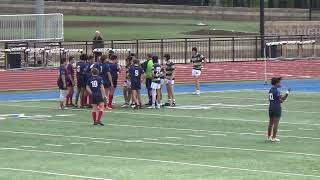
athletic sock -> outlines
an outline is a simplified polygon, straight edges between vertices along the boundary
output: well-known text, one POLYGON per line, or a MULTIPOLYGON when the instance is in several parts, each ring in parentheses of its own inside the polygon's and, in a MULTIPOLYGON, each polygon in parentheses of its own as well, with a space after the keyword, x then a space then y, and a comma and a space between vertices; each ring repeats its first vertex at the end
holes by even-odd
POLYGON ((96 116, 96 112, 92 112, 92 119, 95 124, 97 121, 96 117, 97 118, 96 116))
POLYGON ((98 114, 98 122, 102 122, 101 121, 103 115, 103 111, 99 111, 98 114))
POLYGON ((109 95, 109 98, 108 103, 109 101, 108 106, 112 107, 110 106, 112 106, 113 96, 114 95, 109 95))

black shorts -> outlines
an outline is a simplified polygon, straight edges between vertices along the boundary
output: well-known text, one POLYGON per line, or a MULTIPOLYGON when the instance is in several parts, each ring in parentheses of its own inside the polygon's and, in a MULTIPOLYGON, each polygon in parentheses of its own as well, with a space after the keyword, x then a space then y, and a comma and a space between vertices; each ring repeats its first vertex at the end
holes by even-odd
POLYGON ((83 78, 77 78, 77 86, 78 88, 82 88, 86 87, 85 79, 83 78))
POLYGON ((71 80, 67 80, 66 83, 67 83, 67 87, 74 87, 74 85, 73 85, 71 80))
POLYGON ((102 96, 92 96, 92 104, 97 104, 97 105, 104 102, 104 101, 102 96))
POLYGON ((131 81, 131 90, 141 90, 141 83, 132 83, 131 81))
POLYGON ((146 81, 146 88, 148 91, 152 90, 151 86, 152 82, 152 79, 147 78, 146 81))
POLYGON ((114 88, 117 88, 118 80, 118 78, 114 77, 112 77, 113 85, 114 88))
POLYGON ((269 108, 269 117, 272 118, 281 118, 282 112, 281 108, 269 108))
POLYGON ((63 82, 61 81, 57 81, 57 85, 60 90, 66 90, 68 89, 63 87, 63 82))

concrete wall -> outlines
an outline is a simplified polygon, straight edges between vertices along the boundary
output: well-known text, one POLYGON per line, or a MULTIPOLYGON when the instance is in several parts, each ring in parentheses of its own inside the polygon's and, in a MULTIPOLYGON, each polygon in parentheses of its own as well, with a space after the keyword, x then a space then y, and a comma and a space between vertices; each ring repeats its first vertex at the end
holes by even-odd
MULTIPOLYGON (((46 2, 45 7, 45 12, 48 13, 59 12, 68 15, 89 15, 104 16, 108 15, 119 16, 129 16, 152 17, 167 17, 190 18, 200 18, 222 20, 250 20, 259 21, 259 9, 255 8, 241 8, 219 7, 208 7, 186 6, 164 5, 138 4, 103 3, 84 3, 62 2, 46 2)), ((308 10, 302 9, 281 9, 276 8, 272 9, 266 9, 266 20, 308 20, 308 10)), ((0 11, 2 14, 7 13, 34 13, 35 9, 34 1, 17 0, 13 1, 9 0, 0 0, 0 11)))

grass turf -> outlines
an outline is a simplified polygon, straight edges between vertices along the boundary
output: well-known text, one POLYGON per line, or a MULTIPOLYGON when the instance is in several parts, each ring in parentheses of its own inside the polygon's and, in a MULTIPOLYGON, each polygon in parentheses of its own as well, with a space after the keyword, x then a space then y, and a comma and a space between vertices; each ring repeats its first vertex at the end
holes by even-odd
POLYGON ((296 180, 319 179, 320 175, 319 132, 320 127, 318 123, 320 94, 305 94, 301 93, 293 94, 283 106, 284 111, 280 127, 281 143, 270 143, 265 141, 265 133, 267 122, 267 98, 265 92, 256 92, 245 91, 239 92, 205 93, 199 97, 190 95, 178 95, 178 109, 145 110, 116 109, 110 112, 106 112, 104 117, 105 127, 91 127, 90 110, 70 110, 64 111, 56 110, 57 103, 50 101, 10 103, 1 103, 0 114, 25 114, 28 118, 20 118, 13 116, 0 120, 1 125, 0 130, 0 156, 1 160, 0 171, 0 179, 48 180, 57 178, 62 180, 77 179, 120 179, 140 180, 161 179, 183 179, 254 180, 285 179, 296 180), (52 116, 47 118, 38 115, 47 115, 52 116), (62 114, 71 116, 64 117, 58 116, 62 114), (191 110, 186 108, 196 108, 191 110))
POLYGON ((69 41, 82 40, 90 40, 93 38, 95 30, 100 30, 105 38, 108 40, 139 39, 149 39, 172 38, 183 38, 198 37, 209 36, 207 35, 190 35, 189 32, 205 29, 212 29, 232 31, 256 33, 258 32, 258 22, 250 22, 224 21, 208 20, 186 19, 176 19, 172 18, 168 19, 164 18, 130 17, 115 17, 109 16, 105 17, 89 16, 68 16, 68 15, 63 17, 65 22, 76 23, 78 24, 82 22, 86 25, 86 22, 101 22, 101 25, 95 23, 92 25, 77 27, 79 26, 65 26, 65 40, 69 41), (200 22, 209 25, 207 26, 196 26, 200 22), (109 25, 105 24, 106 22, 111 24, 109 25))

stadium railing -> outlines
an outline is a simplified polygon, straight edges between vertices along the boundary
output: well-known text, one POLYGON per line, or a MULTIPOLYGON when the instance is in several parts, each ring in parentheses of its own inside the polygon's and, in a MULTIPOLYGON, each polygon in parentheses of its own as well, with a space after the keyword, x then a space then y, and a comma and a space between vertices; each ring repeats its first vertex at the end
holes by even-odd
MULTIPOLYGON (((242 37, 218 37, 196 38, 172 39, 152 39, 130 40, 110 40, 104 42, 105 48, 124 49, 130 49, 130 53, 135 53, 139 59, 143 61, 146 57, 147 53, 153 53, 159 56, 162 62, 164 59, 162 58, 165 53, 170 53, 174 63, 188 63, 190 59, 192 47, 197 47, 200 53, 204 55, 208 60, 210 62, 223 62, 246 61, 255 61, 264 60, 264 55, 261 55, 260 39, 259 35, 242 37)), ((0 58, 3 58, 5 54, 11 53, 4 50, 23 46, 27 49, 32 49, 27 52, 24 50, 13 52, 12 53, 20 53, 22 61, 22 67, 55 67, 59 66, 60 58, 66 55, 71 55, 78 59, 81 53, 92 54, 93 50, 91 41, 79 41, 77 42, 8 42, 4 44, 0 44, 0 58), (66 53, 56 50, 60 48, 67 50, 66 53), (38 48, 44 48, 43 52, 38 48)), ((282 46, 273 46, 266 55, 280 57, 283 59, 298 59, 319 57, 318 56, 320 48, 319 40, 320 36, 297 35, 295 36, 265 36, 264 38, 266 43, 282 41, 302 41, 315 40, 315 45, 293 46, 287 46, 286 48, 282 48, 282 46), (300 51, 304 51, 301 53, 296 53, 300 51)), ((124 64, 124 61, 129 52, 123 51, 118 53, 120 64, 124 64)), ((2 64, 3 68, 9 68, 7 58, 4 58, 2 64)))

